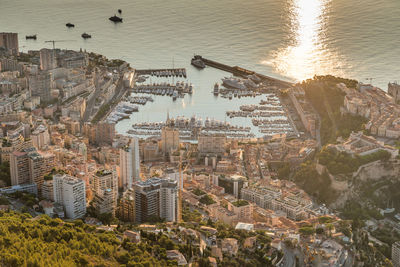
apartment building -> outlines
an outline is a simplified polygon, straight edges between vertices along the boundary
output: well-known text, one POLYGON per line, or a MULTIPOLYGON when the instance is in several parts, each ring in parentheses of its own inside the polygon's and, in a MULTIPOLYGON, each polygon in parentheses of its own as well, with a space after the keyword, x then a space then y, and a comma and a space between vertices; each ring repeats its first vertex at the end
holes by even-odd
POLYGON ((72 176, 64 174, 58 174, 53 176, 53 182, 54 200, 56 203, 61 204, 64 208, 66 216, 70 219, 74 219, 81 218, 86 215, 86 196, 85 185, 84 181, 72 176))

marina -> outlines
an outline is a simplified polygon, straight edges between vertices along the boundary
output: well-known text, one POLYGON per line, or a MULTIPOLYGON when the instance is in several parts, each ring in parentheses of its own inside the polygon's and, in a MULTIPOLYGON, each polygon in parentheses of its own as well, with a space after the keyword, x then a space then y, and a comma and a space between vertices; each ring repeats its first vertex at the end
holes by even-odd
POLYGON ((181 77, 185 78, 187 77, 186 70, 185 68, 174 68, 170 69, 150 69, 136 70, 136 73, 139 75, 149 75, 157 77, 181 77))
POLYGON ((169 83, 165 82, 161 83, 143 84, 135 86, 132 90, 133 93, 143 93, 155 95, 168 96, 172 97, 176 100, 177 96, 178 97, 182 98, 185 94, 192 94, 193 92, 193 85, 188 83, 178 81, 174 84, 169 83))
POLYGON ((122 101, 117 105, 111 113, 107 116, 106 121, 112 123, 116 123, 124 119, 128 119, 129 118, 131 113, 136 112, 140 111, 139 110, 138 106, 132 104, 128 102, 122 101))
POLYGON ((137 104, 144 105, 148 102, 152 102, 154 101, 152 97, 146 96, 142 97, 136 96, 129 96, 125 99, 128 101, 132 104, 137 104))
POLYGON ((186 118, 183 116, 179 116, 175 119, 169 119, 165 122, 157 122, 149 123, 151 122, 136 123, 132 125, 132 129, 145 130, 160 130, 166 126, 173 127, 183 131, 193 131, 194 129, 199 130, 210 131, 233 132, 250 132, 252 128, 248 127, 238 126, 232 125, 228 122, 221 121, 213 119, 208 118, 204 121, 200 118, 193 116, 190 118, 186 118))
MULTIPOLYGON (((280 133, 286 133, 290 135, 297 135, 287 113, 287 108, 283 107, 279 97, 279 88, 251 71, 241 76, 230 77, 227 73, 208 68, 202 69, 194 65, 190 72, 201 72, 205 74, 210 73, 209 77, 194 82, 202 84, 194 90, 194 86, 186 80, 186 69, 153 69, 136 71, 136 83, 124 99, 131 104, 141 105, 143 108, 134 116, 127 120, 114 116, 124 133, 140 136, 144 138, 152 136, 159 136, 163 127, 168 126, 176 128, 180 131, 180 135, 187 140, 196 140, 198 134, 202 132, 211 133, 220 133, 233 138, 248 138, 270 136, 280 133), (168 119, 164 117, 168 110, 174 118, 168 119), (203 114, 203 118, 197 117, 193 114, 203 114), (206 102, 199 105, 199 98, 206 102), (159 112, 160 116, 148 116, 159 112), (200 109, 193 109, 195 103, 200 109), (206 79, 208 86, 204 86, 206 79), (203 106, 208 108, 201 110, 203 106)), ((121 112, 115 114, 121 116, 121 112)))

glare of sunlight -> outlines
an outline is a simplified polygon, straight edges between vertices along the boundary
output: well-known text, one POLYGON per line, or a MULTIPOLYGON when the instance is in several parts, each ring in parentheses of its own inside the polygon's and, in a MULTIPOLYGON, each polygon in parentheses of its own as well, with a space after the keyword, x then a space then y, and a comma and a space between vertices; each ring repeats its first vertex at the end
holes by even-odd
POLYGON ((337 55, 329 50, 324 44, 324 40, 321 38, 326 30, 325 26, 326 22, 326 10, 331 0, 290 0, 288 14, 290 18, 290 45, 284 47, 273 52, 270 60, 261 62, 264 64, 270 65, 279 73, 285 76, 293 78, 297 80, 303 80, 312 77, 316 74, 337 74, 342 64, 337 55))

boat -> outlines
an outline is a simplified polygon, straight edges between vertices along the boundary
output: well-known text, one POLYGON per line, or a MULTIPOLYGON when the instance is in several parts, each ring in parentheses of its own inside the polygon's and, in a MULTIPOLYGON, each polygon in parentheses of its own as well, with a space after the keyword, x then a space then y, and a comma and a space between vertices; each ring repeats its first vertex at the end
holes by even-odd
POLYGON ((84 33, 80 36, 85 39, 91 38, 91 35, 86 33, 84 33))
POLYGON ((71 28, 75 27, 75 25, 71 23, 66 23, 66 27, 71 28))
POLYGON ((262 80, 255 74, 251 75, 250 75, 247 77, 253 81, 253 82, 257 84, 261 82, 262 80))
POLYGON ((243 81, 243 82, 246 87, 255 88, 257 88, 257 84, 251 79, 250 78, 243 81))
POLYGON ((214 95, 218 95, 219 93, 219 84, 217 83, 215 83, 214 88, 214 95))
POLYGON ((34 35, 27 35, 26 38, 27 40, 30 39, 36 40, 37 39, 37 35, 36 34, 34 35))
POLYGON ((191 60, 191 64, 196 67, 200 69, 204 69, 205 68, 205 64, 201 58, 196 56, 191 60))
POLYGON ((122 10, 120 9, 118 9, 118 13, 121 14, 122 12, 122 10))
POLYGON ((247 90, 247 88, 245 84, 239 79, 237 79, 232 77, 230 78, 226 78, 222 79, 223 83, 224 86, 230 88, 242 90, 247 90))
POLYGON ((117 23, 121 22, 124 20, 122 18, 115 15, 111 17, 110 16, 109 20, 114 22, 117 23))

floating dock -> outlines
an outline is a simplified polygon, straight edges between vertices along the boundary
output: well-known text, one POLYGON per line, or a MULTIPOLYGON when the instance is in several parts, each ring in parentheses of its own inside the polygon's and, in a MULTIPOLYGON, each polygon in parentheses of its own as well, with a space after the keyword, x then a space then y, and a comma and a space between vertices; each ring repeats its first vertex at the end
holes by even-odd
POLYGON ((286 88, 288 87, 292 87, 294 84, 290 82, 284 81, 271 77, 261 74, 236 66, 231 66, 227 65, 211 60, 204 58, 203 57, 199 55, 195 55, 193 59, 199 59, 203 61, 205 65, 225 71, 231 73, 236 76, 240 77, 247 78, 247 76, 255 74, 256 75, 264 81, 270 82, 272 84, 277 86, 286 88))
POLYGON ((186 69, 184 68, 174 68, 170 69, 150 69, 136 70, 136 73, 139 75, 148 75, 160 77, 172 77, 170 76, 178 77, 182 77, 186 78, 186 69))

